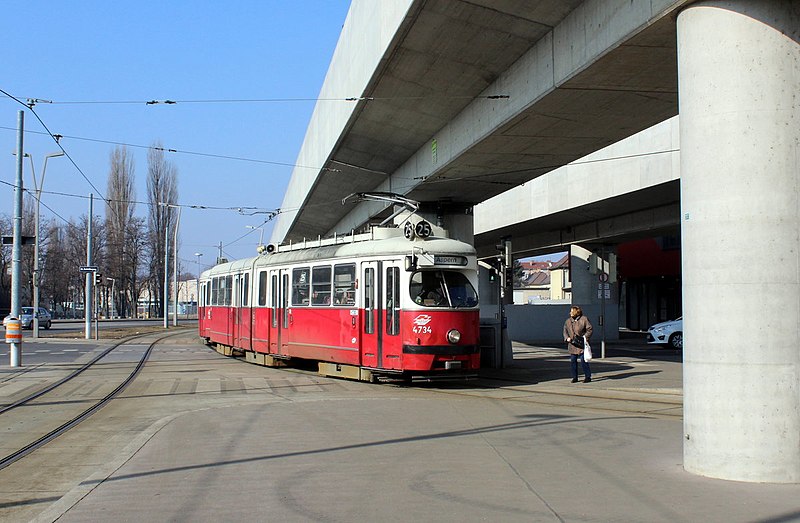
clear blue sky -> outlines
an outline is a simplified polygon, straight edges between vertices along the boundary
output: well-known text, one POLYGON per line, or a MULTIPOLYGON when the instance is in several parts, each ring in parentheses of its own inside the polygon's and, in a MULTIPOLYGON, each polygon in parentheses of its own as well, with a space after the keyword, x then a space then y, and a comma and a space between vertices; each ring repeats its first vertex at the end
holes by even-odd
MULTIPOLYGON (((112 143, 129 144, 135 159, 137 200, 146 201, 147 147, 159 139, 166 148, 199 154, 171 153, 166 156, 178 169, 179 204, 272 209, 279 208, 312 112, 349 7, 349 0, 263 0, 216 2, 208 1, 70 1, 3 1, 3 15, 0 25, 4 51, 0 69, 0 88, 20 99, 37 98, 59 102, 140 102, 136 103, 37 104, 35 110, 52 133, 66 136, 60 142, 89 180, 105 195, 112 143), (249 100, 279 99, 275 102, 218 103, 185 103, 190 100, 249 100), (175 105, 145 105, 144 100, 179 100, 175 105), (251 159, 259 162, 215 158, 204 154, 251 159)), ((194 252, 203 253, 202 266, 213 264, 220 240, 229 259, 254 256, 259 232, 240 238, 266 219, 265 215, 242 216, 235 211, 183 210, 179 259, 187 271, 196 272, 194 252)), ((0 100, 0 167, 0 181, 14 183, 17 111, 25 109, 25 151, 32 154, 38 175, 45 155, 58 149, 32 113, 4 95, 0 100)), ((88 196, 94 190, 67 157, 49 160, 44 190, 88 196)), ((65 219, 76 218, 88 211, 88 200, 45 194, 41 201, 65 219)), ((0 185, 0 213, 13 214, 13 189, 5 184, 0 185)), ((26 160, 23 182, 31 189, 30 167, 26 160)), ((106 213, 96 194, 95 213, 106 213)), ((137 215, 146 216, 146 205, 138 204, 137 215)), ((264 241, 270 237, 272 222, 264 229, 264 241)), ((42 206, 43 217, 54 215, 42 206)), ((362 93, 341 93, 342 98, 362 93)))

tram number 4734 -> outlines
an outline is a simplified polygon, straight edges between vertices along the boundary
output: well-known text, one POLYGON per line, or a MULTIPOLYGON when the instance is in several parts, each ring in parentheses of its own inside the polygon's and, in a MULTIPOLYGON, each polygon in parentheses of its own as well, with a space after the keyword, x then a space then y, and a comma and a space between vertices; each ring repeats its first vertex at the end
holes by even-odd
POLYGON ((416 334, 432 334, 432 326, 430 325, 432 318, 429 314, 420 314, 413 319, 413 326, 412 331, 416 334))

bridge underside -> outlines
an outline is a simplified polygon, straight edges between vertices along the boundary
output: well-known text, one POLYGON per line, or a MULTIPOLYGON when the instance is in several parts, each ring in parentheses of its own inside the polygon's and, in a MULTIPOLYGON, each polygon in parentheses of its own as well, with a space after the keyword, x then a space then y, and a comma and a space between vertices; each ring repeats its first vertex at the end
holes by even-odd
POLYGON ((383 215, 384 207, 372 205, 366 209, 338 204, 349 193, 381 190, 400 193, 418 201, 459 208, 474 205, 677 114, 677 67, 674 17, 624 6, 610 8, 606 15, 619 21, 616 26, 595 27, 597 13, 590 12, 581 0, 528 1, 413 1, 338 138, 324 165, 297 202, 285 202, 284 208, 303 207, 299 212, 281 216, 276 232, 287 241, 349 231, 383 215))

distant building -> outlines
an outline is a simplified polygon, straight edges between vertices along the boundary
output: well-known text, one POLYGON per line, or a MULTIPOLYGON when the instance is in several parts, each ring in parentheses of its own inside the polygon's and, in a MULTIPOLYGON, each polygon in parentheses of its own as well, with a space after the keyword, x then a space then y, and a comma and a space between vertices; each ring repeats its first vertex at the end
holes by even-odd
POLYGON ((526 260, 519 263, 521 274, 515 281, 514 290, 514 303, 520 305, 538 303, 554 300, 564 300, 570 298, 569 268, 568 255, 564 254, 558 261, 544 261, 526 260))
MULTIPOLYGON (((197 311, 197 279, 178 280, 178 315, 196 315, 197 311)), ((155 309, 155 304, 156 300, 152 299, 149 289, 145 288, 140 297, 137 304, 137 318, 149 318, 151 314, 155 309)), ((169 313, 172 314, 174 309, 174 288, 172 280, 169 281, 169 313)))

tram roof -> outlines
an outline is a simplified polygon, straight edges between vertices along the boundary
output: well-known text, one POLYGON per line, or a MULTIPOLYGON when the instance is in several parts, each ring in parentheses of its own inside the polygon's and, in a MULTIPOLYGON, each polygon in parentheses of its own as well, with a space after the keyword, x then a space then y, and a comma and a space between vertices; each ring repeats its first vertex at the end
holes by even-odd
POLYGON ((434 236, 424 239, 407 240, 399 229, 382 229, 378 236, 372 233, 321 240, 306 241, 298 244, 278 246, 276 252, 220 264, 204 272, 201 277, 210 277, 220 274, 250 270, 255 266, 260 267, 300 263, 312 263, 316 261, 361 257, 371 257, 385 255, 390 256, 431 253, 470 256, 476 253, 474 247, 468 244, 454 239, 434 236))

